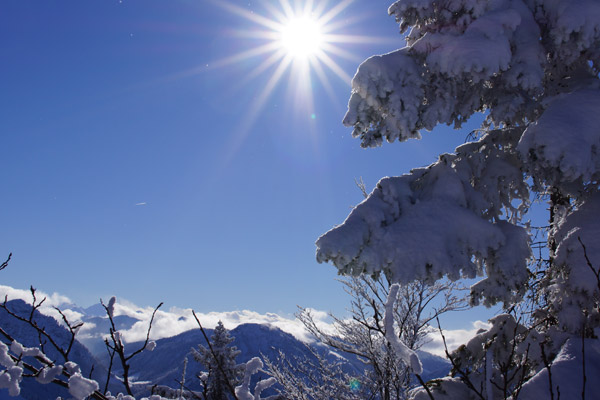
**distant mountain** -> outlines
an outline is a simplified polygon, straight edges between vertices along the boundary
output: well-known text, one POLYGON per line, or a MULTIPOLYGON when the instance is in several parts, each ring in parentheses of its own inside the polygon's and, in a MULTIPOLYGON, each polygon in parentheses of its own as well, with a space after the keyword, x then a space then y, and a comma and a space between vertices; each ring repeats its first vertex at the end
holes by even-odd
MULTIPOLYGON (((0 309, 0 326, 11 336, 27 347, 39 347, 39 340, 37 331, 28 324, 18 320, 8 314, 4 309, 0 309)), ((24 379, 21 385, 21 399, 34 400, 43 400, 54 399, 61 395, 65 399, 70 397, 67 390, 54 384, 42 385, 38 383, 33 379, 24 379)), ((81 368, 83 374, 103 382, 106 376, 106 369, 102 367, 82 344, 75 342, 70 353, 70 360, 76 362, 81 368)), ((34 318, 38 325, 43 328, 45 332, 52 336, 59 346, 65 348, 70 338, 70 334, 64 327, 60 326, 54 318, 41 314, 35 311, 34 318)), ((31 306, 21 300, 12 300, 7 303, 8 309, 20 316, 27 318, 31 312, 31 306)), ((48 357, 62 364, 64 360, 60 354, 47 342, 44 350, 48 357)), ((7 389, 0 389, 0 399, 20 399, 17 397, 9 397, 7 389)))
MULTIPOLYGON (((169 338, 157 340, 157 347, 151 352, 146 350, 132 359, 130 374, 135 392, 139 395, 148 393, 147 387, 149 383, 177 387, 183 371, 183 361, 187 357, 189 362, 185 379, 187 388, 199 389, 199 383, 196 377, 202 368, 191 356, 191 348, 197 348, 198 344, 207 345, 205 340, 199 329, 194 329, 169 338)), ((235 339, 234 344, 241 352, 236 361, 241 363, 258 356, 276 360, 281 350, 289 360, 313 357, 307 345, 292 335, 273 326, 262 324, 248 323, 237 326, 229 332, 235 339)), ((82 321, 86 324, 85 335, 81 335, 80 339, 88 348, 79 343, 75 343, 70 358, 80 365, 86 376, 94 365, 93 378, 103 385, 106 379, 106 369, 103 365, 108 365, 108 356, 102 338, 109 330, 109 322, 102 308, 95 306, 85 309, 71 306, 69 310, 76 311, 82 315, 82 321)), ((30 326, 13 318, 0 309, 0 326, 27 346, 38 346, 38 335, 30 326)), ((66 390, 54 385, 40 385, 32 379, 24 379, 22 386, 21 400, 53 399, 59 396, 70 398, 66 390)), ((424 367, 423 378, 427 380, 446 375, 450 367, 447 360, 425 352, 418 352, 424 367)), ((346 361, 344 368, 347 372, 359 375, 365 370, 366 365, 352 355, 334 353, 322 345, 313 345, 317 351, 333 361, 338 361, 342 356, 346 361)), ((69 338, 69 333, 52 318, 36 313, 37 323, 62 344, 69 338)), ((114 318, 117 329, 128 330, 139 320, 123 314, 114 318)), ((10 309, 20 315, 29 315, 31 307, 23 301, 15 300, 8 303, 10 309)), ((114 393, 124 390, 122 384, 113 376, 110 389, 114 393)), ((137 350, 143 343, 128 343, 125 350, 137 350)), ((48 354, 52 359, 62 360, 57 353, 49 349, 48 354)), ((116 358, 113 367, 113 373, 119 375, 120 366, 116 358)), ((2 389, 0 393, 0 400, 8 399, 7 389, 2 389)), ((253 380, 264 379, 266 375, 257 374, 253 380)), ((214 332, 210 329, 205 329, 209 338, 214 332)))
MULTIPOLYGON (((84 315, 81 319, 85 327, 85 333, 78 336, 78 340, 95 356, 97 357, 105 355, 107 351, 103 339, 109 332, 111 326, 106 313, 102 316, 93 315, 84 315)), ((130 329, 139 320, 129 316, 121 315, 113 317, 116 329, 122 331, 130 329)))
POLYGON ((81 310, 82 314, 83 314, 88 317, 105 317, 106 315, 106 311, 102 305, 101 303, 96 303, 96 304, 81 310))
MULTIPOLYGON (((198 328, 173 337, 158 340, 156 348, 151 352, 143 352, 133 360, 131 369, 134 379, 139 382, 152 382, 156 384, 177 387, 177 381, 181 381, 183 366, 183 360, 187 357, 189 362, 185 379, 188 387, 192 389, 199 389, 199 383, 196 377, 203 368, 191 357, 191 348, 195 348, 200 344, 207 346, 205 339, 198 328)), ((272 360, 276 360, 280 349, 289 360, 313 357, 306 345, 291 335, 275 327, 252 323, 240 325, 229 332, 235 339, 233 343, 241 352, 237 359, 238 363, 245 362, 254 357, 267 357, 272 360)), ((423 379, 427 380, 444 376, 448 373, 450 366, 446 359, 424 352, 418 352, 424 366, 423 379)), ((343 355, 347 362, 345 368, 347 372, 361 374, 366 368, 365 364, 352 355, 343 355)), ((327 357, 331 361, 339 361, 340 354, 331 352, 324 346, 317 346, 316 350, 327 357)), ((253 380, 266 379, 266 375, 257 374, 253 380)), ((129 345, 133 349, 140 347, 141 343, 129 345)), ((140 393, 145 393, 142 383, 139 387, 140 393)), ((208 337, 212 335, 212 330, 206 329, 208 337)))
MULTIPOLYGON (((161 339, 157 341, 156 349, 151 352, 143 352, 133 360, 131 369, 133 379, 139 382, 151 382, 155 384, 177 387, 177 381, 181 380, 183 368, 183 361, 187 357, 189 361, 186 376, 186 386, 194 390, 200 388, 198 379, 196 377, 202 370, 201 366, 194 360, 191 354, 191 348, 197 348, 198 344, 206 345, 206 341, 198 328, 170 338, 161 339)), ((272 359, 276 358, 278 350, 283 350, 287 355, 302 356, 309 353, 303 343, 291 335, 280 330, 280 329, 258 324, 242 324, 229 332, 235 339, 233 343, 241 352, 237 359, 240 363, 245 362, 254 357, 266 356, 272 359)), ((254 381, 267 378, 266 374, 258 374, 253 377, 254 381)), ((141 342, 127 345, 132 349, 140 348, 141 342)), ((145 384, 138 385, 140 393, 147 393, 144 389, 145 384)), ((210 329, 206 329, 206 334, 210 337, 214 332, 210 329)))
POLYGON ((422 363, 423 367, 423 371, 421 375, 422 379, 427 382, 432 379, 439 378, 445 376, 449 373, 451 366, 450 362, 445 358, 440 357, 436 355, 423 351, 417 349, 417 353, 422 363))

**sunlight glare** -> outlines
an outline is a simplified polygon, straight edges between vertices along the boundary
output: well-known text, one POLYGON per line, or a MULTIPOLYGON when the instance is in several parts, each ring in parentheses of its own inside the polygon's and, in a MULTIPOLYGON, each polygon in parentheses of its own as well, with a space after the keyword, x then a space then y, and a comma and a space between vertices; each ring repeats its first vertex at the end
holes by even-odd
POLYGON ((307 16, 293 18, 285 23, 281 31, 281 45, 286 51, 290 55, 295 58, 303 59, 313 55, 320 51, 323 41, 323 36, 321 32, 321 28, 316 20, 307 16))
POLYGON ((351 78, 337 61, 342 59, 360 62, 346 47, 350 44, 359 43, 381 42, 387 39, 345 34, 351 24, 361 17, 340 16, 354 0, 337 0, 330 8, 331 0, 259 0, 254 2, 258 7, 248 3, 248 7, 235 4, 234 0, 211 0, 215 4, 253 24, 233 31, 234 35, 245 42, 241 51, 210 63, 212 68, 218 68, 234 64, 244 64, 249 60, 259 58, 259 62, 247 71, 234 85, 238 87, 257 81, 258 75, 269 74, 266 83, 262 82, 240 124, 223 160, 227 162, 238 152, 262 112, 278 105, 270 103, 271 97, 282 82, 287 81, 284 113, 293 110, 295 114, 308 117, 310 137, 315 140, 318 117, 313 89, 318 85, 323 88, 329 97, 331 102, 343 107, 336 96, 331 77, 337 78, 350 88, 351 78), (255 44, 248 44, 246 40, 254 40, 255 44))

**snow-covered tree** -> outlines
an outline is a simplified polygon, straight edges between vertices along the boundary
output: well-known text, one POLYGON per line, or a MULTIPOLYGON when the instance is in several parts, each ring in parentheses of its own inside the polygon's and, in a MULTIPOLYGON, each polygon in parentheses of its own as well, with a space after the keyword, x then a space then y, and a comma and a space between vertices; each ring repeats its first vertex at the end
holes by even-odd
POLYGON ((364 377, 359 374, 352 374, 344 371, 343 365, 345 360, 341 357, 336 360, 329 360, 326 355, 318 352, 312 346, 307 344, 306 348, 310 352, 310 356, 291 358, 280 350, 277 360, 265 359, 267 373, 273 377, 278 382, 278 391, 284 399, 307 400, 358 400, 375 398, 376 392, 365 383, 364 377))
MULTIPOLYGON (((596 0, 398 0, 389 9, 406 35, 406 47, 388 54, 371 57, 362 64, 352 82, 352 93, 344 120, 365 148, 419 137, 422 132, 443 123, 458 128, 476 112, 486 115, 476 139, 440 156, 435 163, 400 176, 382 179, 372 193, 350 213, 346 221, 317 239, 317 260, 333 263, 343 275, 384 274, 390 281, 405 284, 416 281, 434 282, 440 279, 482 278, 471 287, 471 304, 492 305, 501 302, 507 310, 518 304, 533 286, 540 300, 534 314, 536 330, 545 335, 547 366, 569 337, 595 338, 600 325, 600 96, 600 3, 596 0), (548 262, 534 277, 530 268, 532 257, 527 215, 534 194, 549 201, 548 262)), ((522 380, 544 369, 537 363, 522 380)), ((497 318, 492 331, 508 321, 497 318)), ((492 389, 480 395, 496 396, 492 389)), ((490 373, 497 363, 490 361, 490 373)))
POLYGON ((200 373, 199 378, 203 387, 203 394, 206 400, 219 400, 231 398, 232 392, 232 388, 240 384, 244 375, 245 368, 243 364, 236 364, 236 358, 240 352, 232 343, 235 338, 231 337, 228 330, 224 327, 221 321, 219 321, 207 346, 199 345, 197 349, 192 349, 193 358, 197 361, 204 367, 205 371, 200 373))
POLYGON ((443 313, 463 308, 464 302, 459 294, 457 285, 447 282, 439 282, 431 285, 421 282, 414 282, 403 286, 393 296, 394 303, 390 314, 393 322, 391 328, 385 326, 386 303, 390 293, 390 284, 381 276, 375 279, 368 276, 361 276, 341 280, 351 299, 349 318, 340 318, 330 314, 334 321, 335 331, 329 332, 321 329, 313 317, 309 309, 301 309, 298 318, 319 342, 342 354, 352 354, 365 363, 365 374, 357 378, 364 393, 371 393, 371 397, 386 400, 405 398, 414 381, 411 369, 395 352, 386 337, 388 331, 402 339, 409 349, 416 350, 426 343, 431 321, 443 313))

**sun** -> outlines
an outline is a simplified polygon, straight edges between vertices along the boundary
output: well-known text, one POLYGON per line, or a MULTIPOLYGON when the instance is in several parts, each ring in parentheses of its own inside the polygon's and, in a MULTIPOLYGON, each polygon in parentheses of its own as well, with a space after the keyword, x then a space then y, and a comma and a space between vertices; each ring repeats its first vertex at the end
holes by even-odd
POLYGON ((280 33, 280 43, 283 49, 291 56, 298 59, 305 59, 311 56, 314 56, 320 52, 324 43, 324 38, 321 27, 318 20, 309 16, 302 16, 298 17, 294 16, 283 24, 280 33))
POLYGON ((228 0, 218 0, 217 4, 231 13, 241 17, 255 27, 235 30, 241 41, 254 41, 257 45, 250 45, 243 51, 212 63, 213 67, 243 62, 252 58, 262 61, 244 77, 248 82, 269 70, 270 77, 264 88, 266 96, 288 74, 290 82, 303 82, 304 87, 296 87, 308 101, 310 96, 311 79, 318 78, 322 86, 328 90, 332 76, 338 77, 350 86, 351 77, 340 67, 337 60, 344 59, 358 62, 362 61, 344 47, 357 43, 363 43, 371 38, 344 34, 339 31, 348 29, 348 17, 344 20, 335 20, 355 0, 342 0, 332 4, 327 0, 256 0, 257 7, 249 9, 232 3, 228 0))
POLYGON ((232 39, 244 44, 244 50, 210 63, 212 68, 219 68, 234 64, 252 66, 232 84, 231 91, 246 85, 260 86, 241 121, 230 151, 233 155, 242 144, 258 118, 266 108, 270 98, 282 82, 287 82, 283 112, 292 111, 296 117, 304 118, 310 136, 316 136, 319 114, 315 108, 315 90, 323 91, 328 97, 331 103, 343 108, 334 88, 334 81, 341 81, 350 88, 351 77, 340 64, 341 60, 351 61, 353 66, 363 60, 350 50, 353 46, 387 40, 383 38, 346 33, 353 32, 353 25, 365 17, 360 15, 349 15, 346 10, 356 0, 256 0, 252 2, 235 2, 231 0, 210 0, 217 6, 242 19, 236 28, 231 30, 232 39), (253 63, 251 59, 259 61, 253 63))

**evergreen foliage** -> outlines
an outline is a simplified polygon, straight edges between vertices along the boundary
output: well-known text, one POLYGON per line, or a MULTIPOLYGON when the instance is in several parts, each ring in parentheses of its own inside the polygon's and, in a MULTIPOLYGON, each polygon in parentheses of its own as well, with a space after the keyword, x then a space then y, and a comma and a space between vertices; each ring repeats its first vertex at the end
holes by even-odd
MULTIPOLYGON (((450 356, 454 375, 416 393, 416 398, 517 398, 520 393, 542 393, 555 399, 559 391, 552 381, 551 367, 559 355, 578 361, 583 382, 579 394, 593 393, 585 379, 586 354, 570 354, 576 339, 596 363, 600 357, 597 337, 600 333, 600 134, 600 1, 590 0, 398 0, 389 9, 406 37, 406 47, 391 53, 370 58, 361 65, 352 83, 352 93, 344 120, 364 147, 375 147, 384 143, 419 138, 422 132, 443 123, 458 128, 475 113, 484 113, 486 119, 471 140, 427 167, 400 176, 382 179, 367 199, 357 206, 344 222, 317 240, 317 260, 332 263, 345 275, 385 275, 389 281, 405 285, 416 281, 432 283, 442 279, 481 278, 471 288, 471 305, 502 303, 507 314, 491 319, 492 326, 450 356), (548 258, 536 260, 531 249, 532 235, 527 216, 533 197, 547 202, 550 212, 546 236, 548 258), (546 382, 546 389, 539 392, 540 382, 546 382), (547 373, 548 379, 534 378, 547 373)), ((572 390, 575 380, 562 377, 572 390)))
POLYGON ((236 347, 232 345, 234 338, 230 336, 229 332, 223 325, 221 321, 219 321, 211 337, 210 344, 210 348, 200 345, 196 349, 192 349, 193 358, 204 367, 205 371, 198 376, 202 384, 204 397, 208 400, 219 400, 231 398, 231 391, 228 385, 235 386, 240 384, 244 374, 244 364, 236 364, 236 358, 240 352, 236 347))

